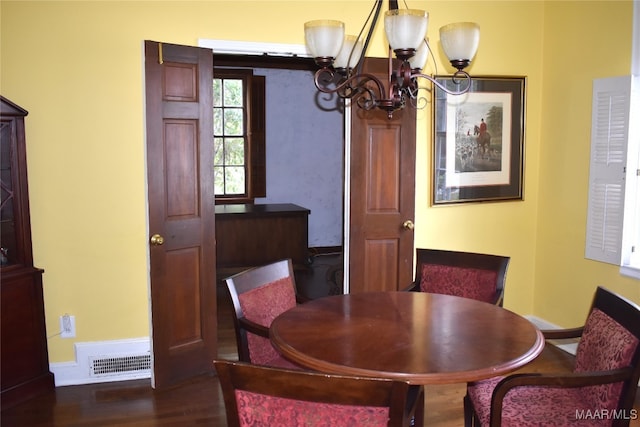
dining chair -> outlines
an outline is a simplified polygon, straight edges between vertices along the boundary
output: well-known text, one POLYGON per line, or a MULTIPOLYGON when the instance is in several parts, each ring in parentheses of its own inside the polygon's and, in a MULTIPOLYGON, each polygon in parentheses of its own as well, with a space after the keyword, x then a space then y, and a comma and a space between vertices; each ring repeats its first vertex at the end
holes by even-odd
POLYGON ((416 269, 414 281, 407 290, 452 295, 470 298, 502 306, 504 293, 505 277, 510 257, 478 253, 434 249, 416 248, 416 269))
POLYGON ((297 295, 294 273, 291 259, 285 259, 275 262, 243 271, 225 279, 229 295, 232 303, 238 354, 239 361, 263 365, 296 368, 296 365, 282 357, 271 344, 269 337, 269 328, 273 320, 280 314, 296 305, 301 299, 297 295))
POLYGON ((464 404, 465 426, 515 426, 520 427, 550 425, 558 426, 571 425, 589 425, 628 426, 633 414, 632 410, 640 374, 640 307, 633 303, 599 286, 596 291, 589 314, 583 327, 563 330, 544 331, 546 339, 563 339, 580 337, 572 372, 555 374, 547 373, 517 374, 480 381, 468 384, 464 404))
POLYGON ((418 426, 423 424, 424 394, 422 386, 413 386, 398 380, 336 375, 316 372, 262 366, 215 359, 214 365, 218 375, 224 398, 228 426, 233 427, 252 425, 298 427, 329 426, 333 427, 362 426, 409 426, 414 420, 418 426))

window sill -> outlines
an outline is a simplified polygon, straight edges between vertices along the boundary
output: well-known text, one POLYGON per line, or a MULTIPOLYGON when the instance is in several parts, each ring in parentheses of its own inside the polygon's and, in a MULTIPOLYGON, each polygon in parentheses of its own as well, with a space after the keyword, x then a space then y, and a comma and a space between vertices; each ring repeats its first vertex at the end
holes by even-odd
POLYGON ((631 266, 621 266, 620 269, 620 274, 624 276, 629 277, 640 280, 640 268, 635 267, 631 266))

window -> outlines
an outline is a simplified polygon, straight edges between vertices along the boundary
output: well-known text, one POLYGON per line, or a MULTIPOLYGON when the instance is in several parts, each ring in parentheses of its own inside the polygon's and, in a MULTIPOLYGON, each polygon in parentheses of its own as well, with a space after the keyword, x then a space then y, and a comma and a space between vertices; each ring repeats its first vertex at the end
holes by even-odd
POLYGON ((594 80, 593 94, 589 196, 585 254, 586 258, 622 266, 622 274, 640 278, 640 175, 640 126, 630 117, 638 117, 640 104, 639 78, 632 76, 619 77, 594 80))
POLYGON ((254 76, 251 70, 214 69, 213 93, 214 137, 214 188, 217 202, 250 202, 256 197, 264 196, 265 181, 264 130, 264 76, 254 76))

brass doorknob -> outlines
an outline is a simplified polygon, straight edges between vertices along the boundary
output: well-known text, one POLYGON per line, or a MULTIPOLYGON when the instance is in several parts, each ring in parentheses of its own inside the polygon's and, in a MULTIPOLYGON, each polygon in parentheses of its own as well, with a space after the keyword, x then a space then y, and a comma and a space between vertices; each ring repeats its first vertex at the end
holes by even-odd
POLYGON ((151 245, 158 246, 163 244, 164 242, 164 237, 158 234, 153 234, 155 235, 151 236, 150 241, 151 245))
POLYGON ((414 223, 410 220, 406 220, 403 224, 403 228, 407 230, 413 230, 414 228, 414 223))

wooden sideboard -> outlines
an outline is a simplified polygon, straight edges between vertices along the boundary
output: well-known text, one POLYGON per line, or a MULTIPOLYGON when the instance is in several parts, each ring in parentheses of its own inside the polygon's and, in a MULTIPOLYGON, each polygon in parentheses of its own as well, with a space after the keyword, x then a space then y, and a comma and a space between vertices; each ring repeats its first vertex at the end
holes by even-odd
POLYGON ((291 258, 295 265, 307 265, 309 256, 308 251, 308 218, 310 210, 294 204, 229 204, 227 205, 216 205, 216 212, 217 269, 240 269, 267 264, 282 259, 291 258))

